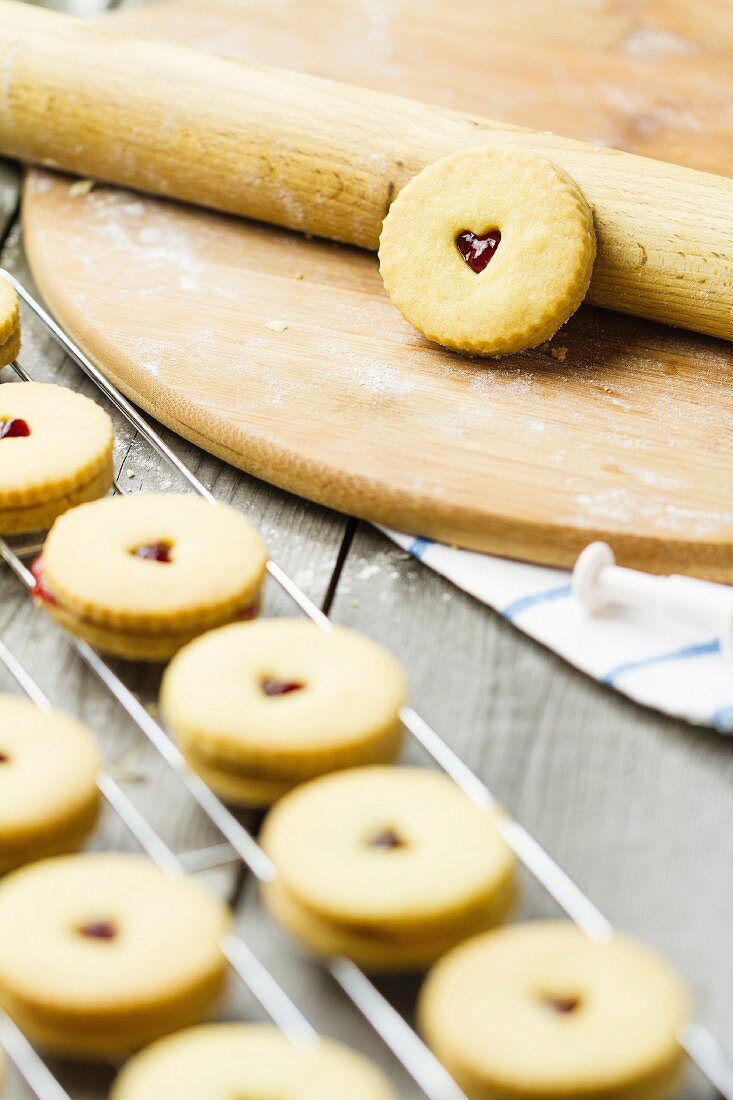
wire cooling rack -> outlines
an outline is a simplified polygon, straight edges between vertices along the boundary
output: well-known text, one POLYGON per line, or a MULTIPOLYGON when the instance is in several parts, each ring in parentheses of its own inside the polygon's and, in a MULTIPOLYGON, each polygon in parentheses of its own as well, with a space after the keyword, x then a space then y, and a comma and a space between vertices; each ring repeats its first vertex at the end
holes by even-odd
MULTIPOLYGON (((274 879, 275 866, 253 836, 189 767, 175 744, 112 667, 87 643, 69 634, 69 640, 78 655, 177 776, 184 789, 228 842, 212 850, 176 855, 108 773, 99 778, 100 791, 148 856, 164 869, 189 873, 219 863, 241 861, 261 883, 274 879)), ((404 726, 438 766, 445 771, 479 809, 490 816, 517 857, 577 926, 594 942, 607 942, 614 934, 613 926, 530 833, 501 806, 494 795, 415 709, 407 705, 399 712, 404 726)), ((429 1100, 466 1100, 464 1093, 407 1022, 360 969, 345 957, 332 957, 322 964, 429 1100)), ((4 277, 72 359, 160 457, 172 467, 191 490, 212 504, 217 500, 144 417, 101 372, 14 276, 0 268, 0 277, 4 277)), ((222 946, 231 965, 273 1021, 292 1042, 302 1046, 317 1042, 317 1032, 241 937, 229 935, 222 946)), ((70 1100, 69 1096, 10 1018, 0 1014, 0 1041, 38 1100, 70 1100)), ((726 1100, 733 1100, 733 1064, 714 1035, 701 1023, 688 1022, 677 1035, 681 1047, 726 1100)), ((307 617, 326 633, 333 628, 329 619, 280 566, 270 560, 267 571, 307 617)), ((29 592, 35 581, 26 563, 42 549, 42 544, 0 539, 0 556, 29 592)), ((16 657, 0 641, 0 661, 35 705, 48 711, 51 702, 16 657)), ((22 382, 32 378, 17 360, 10 365, 22 382)), ((113 491, 124 494, 124 489, 116 480, 113 491)))

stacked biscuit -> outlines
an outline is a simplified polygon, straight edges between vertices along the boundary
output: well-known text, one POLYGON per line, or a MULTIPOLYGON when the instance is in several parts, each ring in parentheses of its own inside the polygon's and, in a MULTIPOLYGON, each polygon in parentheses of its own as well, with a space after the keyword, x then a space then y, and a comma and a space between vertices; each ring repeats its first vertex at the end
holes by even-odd
POLYGON ((470 1100, 555 1100, 560 1097, 582 1100, 659 1100, 677 1091, 684 1057, 677 1036, 688 1018, 688 997, 676 973, 651 951, 626 937, 616 936, 606 943, 595 943, 568 921, 534 921, 496 930, 463 943, 444 957, 431 971, 420 994, 418 1016, 425 1038, 470 1100))
POLYGON ((259 595, 266 564, 266 551, 259 535, 241 514, 224 504, 212 505, 197 496, 168 493, 140 493, 128 496, 106 498, 69 510, 54 523, 35 567, 36 594, 48 613, 69 631, 103 651, 129 659, 165 661, 197 635, 222 624, 255 616, 259 608, 259 595))
POLYGON ((43 713, 30 703, 12 696, 0 695, 0 874, 39 858, 75 850, 91 833, 96 823, 100 798, 96 782, 102 761, 93 736, 81 723, 59 712, 43 713))
POLYGON ((277 877, 263 887, 265 901, 272 914, 308 948, 322 955, 345 955, 370 970, 420 970, 468 936, 497 924, 507 918, 515 897, 514 859, 491 819, 475 807, 448 777, 428 769, 375 767, 346 770, 311 781, 285 796, 267 816, 260 841, 277 869, 277 877))
POLYGON ((104 1059, 124 1054, 168 1032, 198 1021, 213 1005, 222 989, 227 967, 220 943, 230 924, 226 906, 191 879, 164 874, 148 858, 114 853, 92 853, 44 859, 11 873, 0 885, 0 1004, 28 1036, 46 1050, 87 1059, 104 1059))
POLYGON ((175 656, 164 677, 160 696, 164 718, 193 769, 225 800, 241 805, 267 806, 300 782, 333 770, 395 760, 403 743, 400 711, 407 696, 403 670, 388 651, 357 632, 336 626, 328 635, 307 620, 273 619, 254 623, 231 625, 201 636, 175 656))
POLYGON ((47 528, 58 516, 78 504, 105 495, 112 483, 113 428, 109 416, 92 401, 63 387, 38 383, 11 383, 0 386, 0 535, 23 534, 47 528))

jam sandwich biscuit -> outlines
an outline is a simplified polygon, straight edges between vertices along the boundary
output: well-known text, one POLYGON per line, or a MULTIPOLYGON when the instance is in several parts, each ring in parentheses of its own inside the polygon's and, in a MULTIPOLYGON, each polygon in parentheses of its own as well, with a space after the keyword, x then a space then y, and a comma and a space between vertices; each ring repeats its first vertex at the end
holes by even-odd
POLYGON ((345 767, 393 761, 401 749, 402 729, 399 714, 406 697, 405 676, 390 652, 357 632, 338 626, 327 634, 309 621, 279 618, 224 626, 193 641, 176 656, 164 675, 161 697, 163 716, 190 764, 222 798, 242 805, 267 806, 299 782, 345 767))
POLYGON ((225 504, 213 505, 194 495, 159 493, 112 497, 76 508, 58 519, 49 533, 40 559, 35 563, 36 596, 50 614, 68 630, 103 651, 123 658, 164 661, 197 635, 222 624, 258 614, 260 589, 266 566, 266 551, 258 534, 239 512, 225 504))
POLYGON ((344 954, 369 970, 420 970, 464 938, 504 921, 515 899, 514 859, 492 820, 472 803, 448 777, 431 769, 376 766, 346 770, 313 780, 285 795, 266 817, 260 841, 278 870, 274 881, 263 886, 263 899, 277 920, 315 952, 322 955, 344 954))

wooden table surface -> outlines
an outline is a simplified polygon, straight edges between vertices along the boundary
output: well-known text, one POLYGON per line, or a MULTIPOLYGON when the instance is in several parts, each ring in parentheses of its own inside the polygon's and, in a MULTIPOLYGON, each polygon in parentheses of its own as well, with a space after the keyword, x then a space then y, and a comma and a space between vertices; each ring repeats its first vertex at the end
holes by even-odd
MULTIPOLYGON (((413 702, 618 926, 654 945, 679 967, 694 990, 698 1016, 733 1050, 733 798, 733 745, 726 738, 648 713, 579 674, 507 625, 501 618, 409 558, 370 527, 288 496, 240 473, 181 441, 172 440, 199 476, 222 499, 237 504, 260 529, 274 557, 316 601, 329 607, 335 620, 362 630, 387 643, 404 661, 412 686, 413 702)), ((115 774, 169 842, 181 851, 214 845, 220 839, 151 751, 142 747, 134 729, 77 660, 60 631, 30 605, 16 580, 0 569, 0 634, 57 704, 84 718, 99 734, 115 774)), ((389 1068, 404 1100, 420 1096, 318 967, 299 958, 295 949, 262 915, 252 883, 231 868, 209 873, 213 886, 236 897, 240 930, 320 1030, 362 1048, 389 1068)), ((95 391, 37 325, 26 318, 22 362, 35 378, 68 384, 93 396, 95 391)), ((117 416, 117 471, 131 491, 175 487, 177 483, 117 416)), ((28 282, 17 212, 19 177, 13 166, 0 164, 0 263, 28 282)), ((112 1070, 52 1064, 74 1100, 97 1100, 105 1095, 112 1070)), ((527 878, 521 915, 526 918, 557 915, 553 903, 527 878)), ((233 1017, 261 1018, 252 1000, 234 980, 222 1014, 233 1017)), ((107 813, 93 846, 135 848, 122 826, 107 813)), ((409 1013, 416 983, 393 979, 382 987, 409 1013)), ((266 614, 293 613, 287 598, 271 584, 266 593, 266 614)), ((715 1095, 699 1076, 691 1072, 681 1095, 687 1100, 715 1095)), ((128 681, 146 700, 155 698, 155 676, 148 671, 128 681)), ((24 1100, 30 1094, 12 1073, 4 1100, 24 1100)), ((61 4, 52 5, 90 12, 95 0, 61 4)), ((16 690, 1 668, 0 690, 16 690)))

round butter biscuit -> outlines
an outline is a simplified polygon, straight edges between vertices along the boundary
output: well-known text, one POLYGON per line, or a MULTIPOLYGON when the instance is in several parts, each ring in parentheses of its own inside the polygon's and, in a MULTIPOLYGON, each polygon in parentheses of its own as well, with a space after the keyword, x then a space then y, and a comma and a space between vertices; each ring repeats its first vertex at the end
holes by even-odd
POLYGON ((461 940, 505 920, 516 896, 514 858, 492 819, 477 808, 446 775, 430 769, 376 766, 350 769, 313 780, 285 795, 266 816, 260 840, 279 873, 272 883, 263 884, 263 899, 278 920, 317 954, 343 953, 369 969, 396 970, 422 968, 461 940))
POLYGON ((11 873, 0 884, 0 1004, 30 1039, 49 1051, 91 1059, 116 1057, 179 1028, 198 1022, 209 1011, 222 989, 227 967, 220 944, 230 925, 227 907, 190 878, 165 874, 145 857, 118 853, 86 853, 43 860, 11 873))
POLYGON ((50 526, 59 515, 76 505, 105 495, 113 481, 113 430, 111 417, 93 401, 64 387, 41 383, 6 383, 0 386, 0 534, 19 534, 42 530, 50 526))
POLYGON ((102 764, 100 754, 92 735, 81 723, 59 712, 44 713, 28 701, 9 695, 0 695, 0 874, 39 858, 74 851, 94 829, 98 817, 100 797, 96 781, 102 764))
POLYGON ((590 282, 596 250, 593 214, 579 187, 563 170, 542 157, 517 150, 474 148, 447 156, 416 174, 397 195, 384 221, 379 246, 380 269, 387 293, 405 318, 427 338, 449 348, 485 356, 500 356, 519 352, 548 340, 580 305, 590 282))
POLYGON ((574 925, 564 921, 523 923, 486 933, 455 948, 435 966, 426 979, 419 1001, 419 1024, 429 1044, 470 1100, 660 1100, 675 1090, 684 1058, 676 1036, 688 1013, 687 994, 674 970, 647 948, 621 935, 604 944, 593 943, 574 925))
POLYGON ((51 615, 74 634, 107 653, 126 658, 155 661, 166 660, 197 635, 228 622, 257 615, 267 553, 259 535, 241 514, 226 504, 212 504, 192 494, 143 493, 97 501, 69 511, 54 523, 34 570, 37 582, 35 594, 51 615))
POLYGON ((306 620, 279 618, 224 626, 193 641, 174 658, 163 678, 161 697, 163 716, 192 767, 225 799, 245 805, 266 806, 301 781, 332 771, 358 765, 392 762, 399 752, 403 735, 399 714, 407 695, 406 679, 397 661, 384 648, 357 632, 337 626, 328 634, 306 620))

